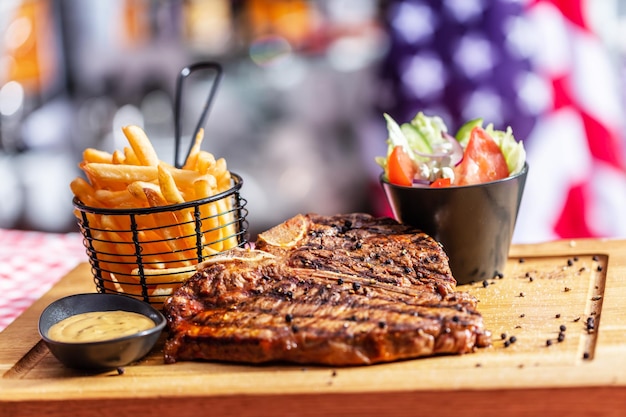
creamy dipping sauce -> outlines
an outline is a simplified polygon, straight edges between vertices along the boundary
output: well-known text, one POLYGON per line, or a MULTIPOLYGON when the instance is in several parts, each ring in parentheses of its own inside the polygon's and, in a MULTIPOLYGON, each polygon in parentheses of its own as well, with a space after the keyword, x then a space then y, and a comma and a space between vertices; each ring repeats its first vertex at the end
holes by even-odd
POLYGON ((150 318, 138 313, 123 311, 99 311, 78 314, 67 318, 51 326, 48 332, 48 337, 53 340, 67 343, 90 342, 109 340, 134 334, 154 327, 155 323, 150 318))

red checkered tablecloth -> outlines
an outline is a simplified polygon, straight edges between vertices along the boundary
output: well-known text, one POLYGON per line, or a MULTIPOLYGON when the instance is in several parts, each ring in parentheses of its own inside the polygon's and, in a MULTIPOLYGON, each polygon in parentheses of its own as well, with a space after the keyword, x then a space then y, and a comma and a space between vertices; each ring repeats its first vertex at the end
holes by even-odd
POLYGON ((0 229, 0 332, 5 328, 27 308, 79 263, 87 261, 87 257, 82 241, 82 237, 79 233, 61 234, 0 229))

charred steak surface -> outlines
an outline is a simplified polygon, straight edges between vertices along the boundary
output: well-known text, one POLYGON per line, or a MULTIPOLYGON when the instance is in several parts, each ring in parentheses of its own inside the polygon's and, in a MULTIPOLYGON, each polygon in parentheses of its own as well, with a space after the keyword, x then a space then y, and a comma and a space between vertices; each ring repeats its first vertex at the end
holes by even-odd
POLYGON ((455 282, 448 267, 447 258, 439 244, 425 234, 389 219, 380 219, 362 214, 323 216, 309 214, 297 216, 260 235, 255 250, 237 248, 204 262, 197 271, 164 305, 169 331, 164 350, 165 361, 169 363, 181 360, 212 360, 254 363, 281 361, 312 364, 351 365, 369 364, 441 354, 462 354, 490 344, 489 332, 485 330, 474 298, 465 293, 455 291, 455 282))

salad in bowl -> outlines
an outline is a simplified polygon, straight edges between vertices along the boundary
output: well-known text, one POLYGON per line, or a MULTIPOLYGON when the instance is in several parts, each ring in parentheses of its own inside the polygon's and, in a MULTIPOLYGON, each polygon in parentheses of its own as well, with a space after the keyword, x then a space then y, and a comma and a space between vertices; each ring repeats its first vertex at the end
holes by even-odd
POLYGON ((411 121, 400 125, 389 114, 384 114, 387 123, 388 137, 387 141, 388 147, 387 156, 376 157, 376 162, 384 169, 383 178, 392 184, 409 187, 441 187, 460 186, 490 182, 513 176, 521 172, 526 162, 526 153, 522 142, 515 139, 510 127, 505 131, 495 129, 491 123, 483 128, 483 119, 476 119, 466 122, 453 136, 441 118, 437 116, 428 116, 420 111, 411 121))

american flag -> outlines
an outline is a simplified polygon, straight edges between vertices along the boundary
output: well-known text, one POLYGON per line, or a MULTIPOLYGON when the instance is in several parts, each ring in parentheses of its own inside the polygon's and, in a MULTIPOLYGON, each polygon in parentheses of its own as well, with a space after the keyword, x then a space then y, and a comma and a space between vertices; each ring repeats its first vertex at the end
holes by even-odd
POLYGON ((382 80, 389 94, 381 106, 397 120, 409 120, 419 111, 442 116, 453 132, 465 121, 479 117, 501 129, 511 126, 516 138, 525 144, 530 170, 514 238, 515 242, 531 242, 580 237, 626 237, 626 175, 624 159, 623 112, 618 74, 609 50, 593 25, 584 0, 405 0, 390 2, 386 13, 391 42, 382 70, 382 80))

